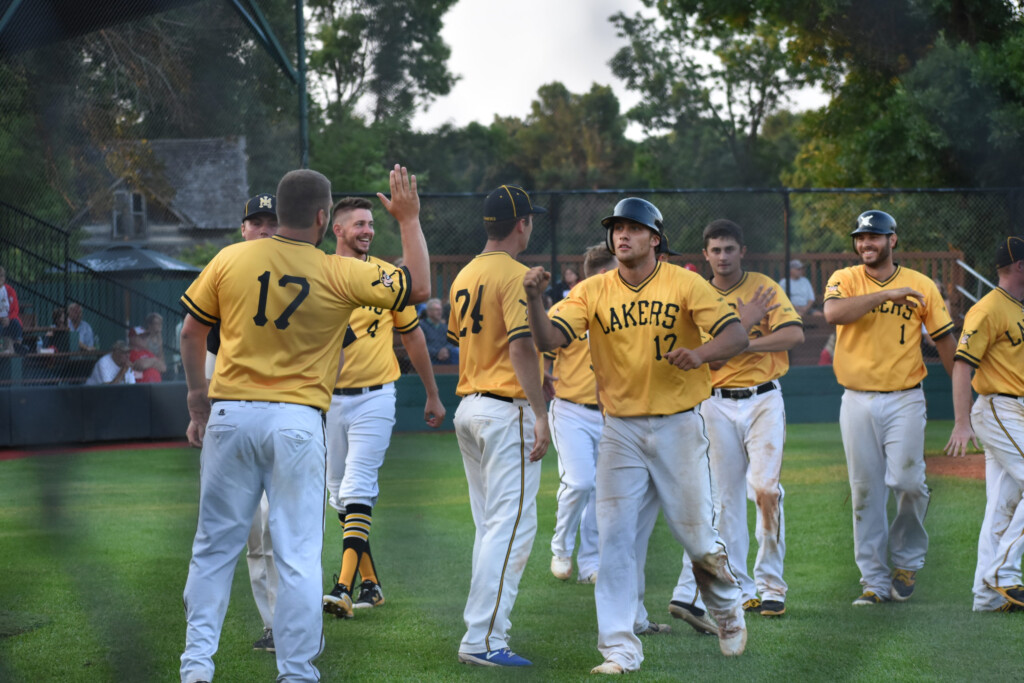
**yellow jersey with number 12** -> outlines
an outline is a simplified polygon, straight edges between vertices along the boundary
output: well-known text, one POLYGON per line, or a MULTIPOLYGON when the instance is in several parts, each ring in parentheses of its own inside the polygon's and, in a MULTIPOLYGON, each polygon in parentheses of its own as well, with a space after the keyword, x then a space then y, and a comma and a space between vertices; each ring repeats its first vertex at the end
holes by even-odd
POLYGON ((710 396, 711 385, 707 364, 686 372, 670 364, 665 355, 677 348, 695 348, 701 345, 701 330, 715 338, 728 324, 739 323, 739 319, 717 292, 700 276, 678 266, 659 262, 649 277, 637 285, 626 283, 616 270, 593 276, 576 285, 551 319, 570 342, 588 335, 592 360, 602 404, 608 416, 623 417, 667 415, 689 410, 710 396))
POLYGON ((516 339, 531 336, 527 322, 525 290, 522 282, 528 268, 502 250, 478 255, 458 273, 450 288, 450 312, 448 332, 448 341, 459 346, 459 381, 455 392, 461 396, 477 393, 491 393, 508 398, 527 398, 517 378, 510 359, 508 343, 516 339))
MULTIPOLYGON (((382 307, 364 306, 354 310, 348 323, 356 339, 345 347, 345 363, 341 374, 336 384, 336 388, 359 388, 389 383, 398 379, 402 373, 394 350, 394 330, 405 335, 418 327, 419 320, 414 306, 408 306, 399 311, 392 311, 382 307)), ((392 264, 369 255, 365 261, 383 269, 394 268, 392 264)))
POLYGON ((239 243, 223 248, 192 283, 180 300, 188 312, 205 325, 221 322, 221 342, 216 368, 210 384, 209 397, 220 399, 268 401, 310 405, 326 412, 329 408, 343 339, 352 310, 364 305, 393 309, 402 309, 408 298, 408 273, 404 268, 384 267, 356 260, 328 255, 311 244, 279 236, 239 243))
POLYGON ((1024 397, 1024 303, 1017 300, 1005 290, 996 288, 980 299, 967 313, 955 357, 968 363, 977 370, 971 384, 978 394, 1005 394, 1024 397))
POLYGON ((885 281, 879 281, 868 275, 864 264, 837 270, 829 279, 826 287, 825 300, 849 298, 874 293, 882 290, 909 287, 924 295, 924 306, 911 307, 887 301, 871 310, 853 323, 838 325, 833 366, 837 381, 846 388, 862 391, 895 391, 907 389, 920 383, 927 374, 921 350, 922 324, 934 340, 951 333, 953 324, 940 293, 931 279, 919 272, 897 265, 892 275, 885 281))

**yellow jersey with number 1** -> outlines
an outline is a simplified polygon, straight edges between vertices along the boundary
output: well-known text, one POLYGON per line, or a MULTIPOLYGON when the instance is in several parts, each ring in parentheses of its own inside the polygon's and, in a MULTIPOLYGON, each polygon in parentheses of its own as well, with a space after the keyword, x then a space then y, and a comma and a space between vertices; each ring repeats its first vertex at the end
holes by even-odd
POLYGON ((209 326, 220 321, 221 342, 216 368, 210 384, 209 397, 220 399, 268 401, 310 405, 326 412, 329 408, 343 340, 352 310, 364 305, 400 310, 408 302, 408 273, 404 268, 386 267, 327 254, 308 243, 279 236, 239 243, 223 248, 192 283, 180 300, 190 315, 209 326))
POLYGON ((455 392, 461 396, 477 393, 491 393, 508 398, 527 398, 517 378, 510 359, 508 344, 513 340, 530 336, 526 311, 526 298, 523 281, 527 268, 502 250, 478 255, 458 273, 450 288, 450 312, 448 332, 448 341, 459 346, 459 381, 455 392))
MULTIPOLYGON (((355 340, 345 347, 345 363, 341 374, 336 384, 336 388, 359 388, 389 383, 398 379, 402 373, 394 350, 394 330, 405 335, 418 327, 419 320, 414 306, 408 306, 399 311, 392 311, 382 307, 364 306, 354 310, 349 321, 355 340)), ((369 255, 366 261, 384 269, 393 268, 392 264, 369 255)))
POLYGON ((977 370, 971 384, 978 394, 1005 394, 1024 397, 1024 303, 1017 300, 1005 290, 996 288, 980 299, 967 313, 955 357, 968 363, 977 370))
POLYGON ((879 281, 868 275, 864 264, 837 270, 829 279, 826 287, 825 300, 849 298, 874 293, 882 290, 909 287, 924 295, 924 306, 911 307, 887 301, 871 310, 853 323, 838 325, 833 366, 837 381, 846 388, 862 391, 897 391, 916 386, 927 374, 921 350, 922 324, 934 341, 952 332, 953 324, 940 293, 931 279, 919 272, 897 265, 893 274, 886 281, 879 281))
POLYGON ((702 277, 678 266, 659 262, 649 277, 637 285, 626 283, 617 270, 590 277, 575 286, 551 319, 570 342, 588 334, 592 360, 602 404, 608 416, 623 417, 667 415, 689 410, 710 396, 711 385, 707 364, 686 372, 670 364, 665 355, 677 348, 695 348, 701 345, 701 330, 714 338, 728 325, 740 322, 725 301, 702 277))

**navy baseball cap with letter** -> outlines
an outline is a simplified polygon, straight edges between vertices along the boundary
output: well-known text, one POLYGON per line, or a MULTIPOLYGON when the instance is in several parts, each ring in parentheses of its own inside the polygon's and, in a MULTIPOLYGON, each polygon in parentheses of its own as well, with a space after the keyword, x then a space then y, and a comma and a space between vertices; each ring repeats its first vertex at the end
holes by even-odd
POLYGON ((1024 259, 1024 237, 1016 236, 1011 236, 1004 239, 996 251, 996 268, 999 269, 1024 259))
POLYGON ((524 218, 529 215, 547 213, 546 209, 533 205, 529 196, 522 188, 511 185, 502 185, 490 193, 485 200, 484 209, 484 221, 489 223, 524 218))
POLYGON ((243 222, 255 215, 262 214, 268 214, 276 217, 276 197, 271 194, 262 193, 254 196, 246 202, 244 211, 243 222))

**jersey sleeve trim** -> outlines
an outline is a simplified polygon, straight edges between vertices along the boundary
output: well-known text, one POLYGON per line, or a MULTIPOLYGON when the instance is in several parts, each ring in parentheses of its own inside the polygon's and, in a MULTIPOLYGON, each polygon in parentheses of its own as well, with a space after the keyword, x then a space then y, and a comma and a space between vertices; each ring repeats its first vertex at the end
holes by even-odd
POLYGON ((712 337, 716 337, 722 330, 726 326, 731 323, 739 323, 740 321, 736 314, 731 312, 721 318, 712 325, 708 332, 712 337))
POLYGON ((216 324, 221 319, 205 312, 190 299, 187 294, 183 294, 181 298, 181 302, 185 309, 190 314, 200 322, 209 326, 216 324))
POLYGON ((771 331, 774 332, 780 329, 791 326, 799 326, 802 330, 804 327, 802 320, 792 320, 781 323, 775 327, 771 328, 771 331))
POLYGON ((965 362, 972 367, 976 369, 980 366, 980 360, 961 350, 958 350, 954 356, 954 360, 960 360, 965 362))
POLYGON ((944 337, 952 332, 954 326, 951 320, 949 323, 934 332, 929 332, 929 335, 933 341, 935 341, 944 337))
POLYGON ((404 281, 405 285, 399 292, 394 310, 400 310, 407 305, 411 289, 411 275, 407 267, 403 265, 400 268, 404 273, 403 283, 404 281))
POLYGON ((447 341, 457 346, 459 345, 459 336, 449 331, 446 336, 447 341))
POLYGON ((554 326, 561 331, 566 338, 566 342, 563 346, 567 345, 577 338, 571 326, 562 318, 556 315, 554 318, 549 318, 554 326))
POLYGON ((510 332, 507 336, 509 342, 522 338, 531 336, 531 333, 528 327, 524 328, 518 328, 510 332))
POLYGON ((395 326, 395 330, 401 334, 407 334, 412 332, 420 326, 419 322, 419 318, 415 318, 403 327, 395 326))

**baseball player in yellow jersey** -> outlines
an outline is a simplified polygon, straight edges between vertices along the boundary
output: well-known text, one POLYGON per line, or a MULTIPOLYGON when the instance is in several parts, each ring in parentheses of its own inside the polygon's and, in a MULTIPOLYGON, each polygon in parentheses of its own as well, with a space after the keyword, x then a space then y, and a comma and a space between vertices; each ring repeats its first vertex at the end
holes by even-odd
POLYGON ((979 300, 967 313, 956 353, 952 376, 955 423, 945 452, 953 456, 964 455, 969 440, 977 443, 975 432, 985 448, 987 502, 978 545, 978 556, 973 590, 975 611, 1024 611, 1024 588, 1021 572, 1021 559, 1024 552, 1024 237, 1012 236, 1004 239, 996 251, 998 287, 979 300), (971 410, 971 385, 979 395, 971 410))
MULTIPOLYGON (((326 422, 327 459, 327 486, 330 504, 336 509, 343 532, 343 550, 341 566, 331 592, 323 597, 324 610, 339 617, 353 617, 353 608, 373 608, 385 602, 370 549, 369 538, 373 509, 378 497, 378 472, 383 463, 395 420, 395 380, 402 374, 393 347, 393 330, 397 330, 428 395, 424 415, 428 426, 438 427, 446 414, 439 395, 426 345, 415 307, 409 306, 397 312, 377 307, 361 307, 353 312, 348 324, 355 338, 345 349, 345 363, 336 384, 326 422), (351 592, 357 572, 361 577, 360 593, 353 604, 351 592)), ((368 254, 374 235, 372 203, 365 198, 347 197, 336 203, 333 209, 333 230, 337 238, 336 252, 339 256, 360 259, 387 269, 389 264, 368 254)))
POLYGON ((237 560, 262 493, 266 491, 270 508, 269 521, 278 575, 278 598, 273 619, 276 654, 280 680, 317 681, 320 675, 313 663, 322 648, 321 598, 325 452, 322 423, 337 373, 343 337, 351 311, 366 304, 394 310, 429 297, 429 259, 419 221, 415 179, 397 165, 390 177, 392 197, 378 196, 400 224, 405 264, 402 269, 384 269, 376 265, 328 255, 316 248, 330 223, 331 202, 330 183, 323 175, 305 169, 284 175, 277 189, 279 233, 268 239, 244 242, 226 247, 207 265, 181 299, 188 313, 182 327, 180 346, 188 389, 189 442, 203 448, 200 458, 200 493, 198 523, 184 596, 187 627, 180 672, 182 683, 213 679, 213 664, 237 560), (221 347, 209 390, 204 375, 205 343, 210 324, 221 322, 221 347))
MULTIPOLYGON (((275 652, 272 628, 274 608, 277 594, 277 572, 273 560, 273 548, 268 521, 269 504, 265 491, 254 516, 246 544, 246 556, 252 592, 263 624, 263 633, 253 644, 253 650, 275 652)), ((246 201, 241 228, 241 234, 244 241, 268 238, 277 233, 276 198, 270 194, 259 194, 246 201)), ((218 324, 211 327, 206 344, 207 350, 205 372, 207 380, 212 378, 220 342, 218 324)))
POLYGON ((827 282, 824 304, 825 321, 838 326, 833 367, 837 380, 845 389, 841 402, 840 423, 851 489, 855 558, 861 573, 862 592, 853 605, 874 605, 892 599, 905 602, 914 591, 916 572, 923 566, 929 540, 923 524, 930 496, 925 482, 924 441, 926 409, 921 383, 927 373, 921 354, 922 325, 927 330, 947 371, 951 372, 955 342, 951 334, 954 325, 935 285, 929 277, 894 263, 892 252, 897 243, 896 221, 886 212, 871 210, 860 215, 852 235, 854 248, 863 263, 834 272, 827 282), (886 507, 889 491, 896 497, 896 515, 889 527, 886 507), (891 554, 893 571, 888 568, 891 554))
MULTIPOLYGON (((736 310, 751 339, 747 351, 711 368, 713 392, 700 409, 707 425, 712 465, 722 509, 719 530, 728 547, 733 568, 742 589, 745 610, 767 616, 781 616, 785 611, 786 581, 782 578, 785 552, 784 491, 780 483, 785 433, 785 411, 779 378, 789 370, 787 351, 804 340, 802 321, 780 285, 761 273, 744 272, 742 265, 745 248, 742 229, 735 223, 725 219, 713 221, 703 229, 704 256, 712 268, 711 286, 736 310), (759 545, 752 578, 748 570, 747 559, 750 539, 747 520, 747 498, 756 504, 755 537, 759 545)), ((675 616, 685 620, 699 630, 705 629, 702 603, 694 601, 698 589, 687 557, 668 610, 675 616)))
POLYGON ((599 446, 596 478, 600 560, 595 596, 598 620, 598 648, 606 660, 591 672, 613 674, 640 669, 643 648, 634 631, 638 594, 638 559, 635 552, 642 509, 656 499, 674 536, 694 559, 699 585, 719 626, 720 648, 725 655, 741 655, 747 642, 740 587, 731 569, 725 545, 716 529, 714 488, 700 403, 710 395, 711 385, 707 363, 729 358, 747 348, 747 336, 737 317, 707 282, 689 270, 657 261, 656 252, 666 247, 661 214, 651 202, 629 197, 617 203, 614 214, 604 219, 608 245, 619 261, 617 270, 588 278, 574 288, 552 319, 546 315, 541 298, 551 276, 541 268, 530 269, 525 278, 530 329, 540 350, 558 348, 587 334, 600 398, 607 415, 599 446), (701 345, 702 329, 712 338, 701 345))
POLYGON ((533 216, 546 210, 532 204, 527 193, 519 187, 504 185, 488 194, 484 204, 484 225, 488 236, 484 250, 460 271, 451 285, 448 338, 459 347, 459 381, 455 392, 462 397, 454 421, 468 483, 472 514, 476 529, 473 549, 471 583, 464 614, 467 630, 459 646, 458 659, 463 663, 487 666, 529 666, 532 662, 512 652, 508 640, 511 612, 536 531, 536 499, 541 473, 540 460, 547 451, 550 439, 539 359, 527 325, 523 275, 528 269, 514 258, 526 248, 533 229, 533 216))
MULTIPOLYGON (((552 558, 550 568, 555 577, 564 580, 572 575, 572 555, 578 529, 580 542, 577 555, 578 579, 579 583, 595 583, 598 569, 598 539, 595 497, 595 479, 598 441, 604 423, 597 401, 596 385, 586 336, 553 352, 552 374, 555 378, 555 394, 548 409, 553 444, 557 452, 559 475, 555 529, 551 543, 552 558)), ((584 278, 616 268, 615 258, 603 243, 587 249, 583 267, 584 278)), ((549 315, 557 311, 560 302, 555 304, 549 315)))

